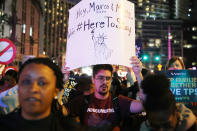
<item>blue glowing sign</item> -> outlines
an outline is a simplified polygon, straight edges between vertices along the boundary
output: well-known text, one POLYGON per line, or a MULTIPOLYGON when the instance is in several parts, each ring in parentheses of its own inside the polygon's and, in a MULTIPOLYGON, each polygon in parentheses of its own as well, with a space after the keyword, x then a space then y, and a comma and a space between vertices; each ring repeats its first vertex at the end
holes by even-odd
POLYGON ((170 88, 174 95, 177 102, 197 102, 197 71, 195 70, 168 70, 170 71, 165 71, 166 74, 170 80, 171 84, 170 83, 170 88))

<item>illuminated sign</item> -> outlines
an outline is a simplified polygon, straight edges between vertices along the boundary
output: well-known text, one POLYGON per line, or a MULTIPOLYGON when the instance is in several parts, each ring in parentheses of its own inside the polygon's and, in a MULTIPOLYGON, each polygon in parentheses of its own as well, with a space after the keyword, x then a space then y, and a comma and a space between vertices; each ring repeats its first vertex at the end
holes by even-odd
POLYGON ((170 81, 171 82, 170 87, 171 90, 174 95, 177 102, 197 102, 197 71, 195 70, 169 70, 165 72, 168 77, 170 81))

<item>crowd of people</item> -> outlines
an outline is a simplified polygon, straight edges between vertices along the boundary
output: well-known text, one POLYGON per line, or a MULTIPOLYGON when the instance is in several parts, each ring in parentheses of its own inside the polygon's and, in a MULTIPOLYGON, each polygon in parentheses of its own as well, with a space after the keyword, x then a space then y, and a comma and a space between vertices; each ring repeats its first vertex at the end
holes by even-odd
MULTIPOLYGON (((142 62, 135 56, 130 59, 131 66, 127 67, 128 71, 126 79, 121 79, 110 64, 101 64, 92 66, 93 72, 91 77, 85 74, 76 77, 73 82, 69 77, 74 77, 73 72, 69 71, 65 65, 62 70, 48 58, 31 58, 21 65, 18 72, 7 71, 1 81, 0 100, 0 130, 21 131, 31 130, 36 131, 46 130, 59 131, 73 130, 108 131, 130 130, 139 131, 158 131, 162 130, 177 131, 197 131, 197 122, 195 114, 187 107, 182 103, 176 103, 174 96, 170 90, 170 82, 166 75, 160 74, 152 74, 147 70, 142 70, 142 62)), ((172 70, 185 69, 183 62, 177 57, 172 57, 172 59, 167 62, 166 70, 172 70)))

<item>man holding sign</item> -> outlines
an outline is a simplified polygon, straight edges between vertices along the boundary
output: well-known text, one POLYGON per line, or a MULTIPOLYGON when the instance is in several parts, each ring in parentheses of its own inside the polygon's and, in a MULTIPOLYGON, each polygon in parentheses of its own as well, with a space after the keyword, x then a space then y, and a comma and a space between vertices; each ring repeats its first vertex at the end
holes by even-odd
POLYGON ((66 105, 67 111, 70 114, 74 116, 79 116, 81 124, 85 126, 89 129, 109 130, 113 130, 117 126, 118 126, 121 119, 126 117, 130 113, 137 113, 142 111, 142 102, 134 100, 119 95, 116 99, 113 99, 109 91, 111 87, 112 75, 113 69, 111 64, 120 65, 124 65, 128 67, 132 65, 132 69, 136 76, 138 82, 139 84, 142 78, 141 71, 143 66, 137 57, 130 57, 135 55, 135 27, 134 4, 126 0, 82 0, 75 6, 69 10, 69 22, 67 43, 66 60, 67 66, 71 69, 87 66, 94 65, 93 72, 92 81, 94 85, 95 91, 92 95, 86 97, 82 96, 75 98, 66 105), (131 58, 131 61, 128 60, 131 58))
MULTIPOLYGON (((109 64, 100 64, 98 65, 94 65, 93 70, 92 82, 93 82, 95 90, 95 92, 89 96, 80 96, 75 98, 66 105, 67 112, 72 116, 78 116, 80 119, 81 124, 89 129, 97 129, 112 130, 119 126, 121 120, 129 115, 129 113, 136 113, 141 112, 143 107, 141 101, 133 100, 126 97, 122 96, 121 95, 113 99, 109 91, 111 86, 113 67, 109 64)), ((138 57, 132 57, 131 59, 132 69, 135 74, 138 81, 139 83, 142 79, 141 70, 142 70, 142 66, 141 62, 136 58, 138 57)))

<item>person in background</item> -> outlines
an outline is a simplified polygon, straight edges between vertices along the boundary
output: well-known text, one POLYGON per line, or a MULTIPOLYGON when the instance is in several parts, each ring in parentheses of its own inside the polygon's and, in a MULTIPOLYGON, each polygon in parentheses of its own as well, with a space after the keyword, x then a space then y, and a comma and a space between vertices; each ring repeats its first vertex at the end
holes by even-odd
POLYGON ((9 70, 5 73, 5 74, 2 79, 3 79, 2 82, 3 82, 1 88, 0 89, 0 93, 11 88, 15 86, 17 82, 17 71, 11 69, 9 70))
POLYGON ((112 81, 110 91, 113 97, 118 97, 116 96, 120 95, 121 91, 122 91, 121 82, 121 78, 119 77, 117 72, 113 72, 112 79, 112 81))
POLYGON ((184 70, 185 68, 185 66, 181 57, 175 56, 174 56, 170 59, 169 59, 165 67, 165 70, 184 70))
MULTIPOLYGON (((174 56, 170 59, 169 59, 165 67, 165 70, 185 70, 185 67, 182 57, 174 56)), ((194 106, 192 107, 190 108, 194 108, 193 107, 197 106, 197 102, 185 102, 185 104, 189 106, 194 106)))
MULTIPOLYGON (((13 111, 19 107, 18 94, 17 76, 16 72, 17 71, 13 72, 14 71, 13 69, 12 73, 8 73, 13 75, 10 75, 14 77, 13 78, 16 82, 16 84, 11 88, 7 89, 0 93, 0 103, 1 115, 5 115, 13 111)), ((35 56, 29 55, 24 55, 22 59, 22 64, 26 62, 29 59, 35 58, 35 56)), ((6 74, 9 70, 6 73, 5 71, 5 76, 6 74)), ((3 79, 3 83, 4 85, 4 81, 3 79)), ((10 70, 12 70, 11 68, 10 70)), ((13 81, 12 83, 14 83, 13 81)))
POLYGON ((20 109, 16 111, 4 116, 0 118, 0 130, 13 131, 17 130, 20 131, 53 131, 74 130, 78 130, 74 122, 69 118, 62 115, 61 107, 57 108, 52 107, 58 105, 56 98, 58 91, 63 88, 63 75, 57 65, 52 62, 49 58, 33 58, 25 62, 20 68, 18 75, 18 93, 19 97, 20 109), (51 110, 55 108, 57 110, 51 110))
POLYGON ((168 78, 165 75, 161 74, 151 74, 144 78, 144 79, 141 83, 141 88, 144 95, 141 96, 146 114, 147 120, 142 123, 140 129, 140 131, 165 131, 163 130, 170 131, 196 131, 197 129, 197 121, 195 116, 192 112, 191 110, 184 106, 184 104, 178 103, 176 103, 174 96, 171 91, 169 87, 170 87, 170 82, 168 78))
MULTIPOLYGON (((17 93, 8 92, 6 96, 2 95, 0 95, 0 113, 1 115, 5 115, 13 111, 14 110, 19 106, 18 97, 17 93)), ((2 90, 1 94, 6 94, 4 93, 8 91, 6 90, 15 90, 17 82, 17 71, 11 69, 7 71, 6 70, 5 76, 3 78, 3 83, 2 90)))
MULTIPOLYGON (((64 90, 61 90, 58 95, 58 100, 61 105, 64 104, 68 103, 67 102, 80 95, 89 95, 93 93, 94 92, 94 88, 92 82, 91 77, 87 75, 83 74, 82 75, 78 77, 75 81, 75 84, 73 84, 73 87, 71 87, 72 85, 65 87, 64 90)), ((69 80, 70 82, 70 79, 69 80)))
MULTIPOLYGON (((128 92, 128 97, 134 99, 139 100, 139 91, 140 89, 138 81, 137 81, 133 72, 132 73, 130 72, 127 73, 127 79, 128 77, 127 81, 128 79, 126 91, 128 92)), ((144 78, 147 74, 151 73, 147 70, 149 69, 143 68, 142 69, 141 73, 144 78)))
POLYGON ((93 82, 92 84, 91 76, 90 76, 83 74, 77 79, 77 85, 76 83, 75 88, 78 92, 79 91, 83 93, 83 95, 89 95, 93 93, 94 91, 93 82))

